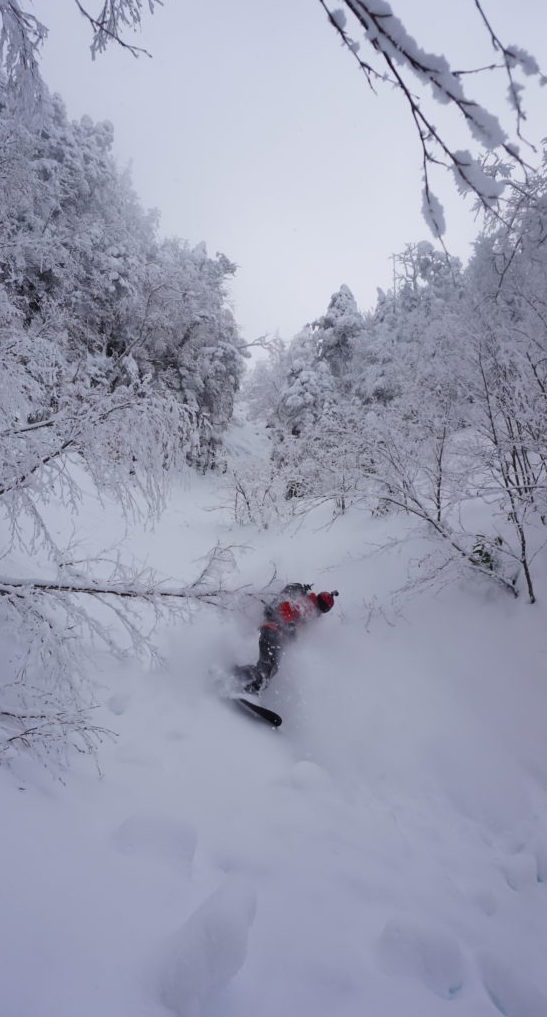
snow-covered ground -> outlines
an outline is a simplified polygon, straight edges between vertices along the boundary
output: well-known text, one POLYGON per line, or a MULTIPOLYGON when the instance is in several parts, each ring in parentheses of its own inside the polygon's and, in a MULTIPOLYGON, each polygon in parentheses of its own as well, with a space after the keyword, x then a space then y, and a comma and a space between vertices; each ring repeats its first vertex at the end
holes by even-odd
MULTIPOLYGON (((316 589, 340 589, 335 609, 300 638, 264 698, 285 717, 282 728, 274 732, 216 698, 211 674, 225 664, 255 660, 258 608, 253 600, 237 614, 204 609, 188 624, 160 633, 166 666, 150 670, 97 657, 98 721, 118 734, 99 749, 100 773, 84 758, 59 781, 24 754, 1 771, 0 1014, 4 1017, 248 1017, 439 1017, 450 1012, 472 1017, 547 1017, 547 702, 545 594, 534 608, 486 585, 481 579, 412 597, 396 612, 389 595, 403 584, 414 544, 396 545, 381 555, 373 550, 408 526, 400 517, 373 518, 356 508, 331 527, 327 509, 265 531, 233 526, 224 477, 191 477, 180 484, 156 530, 133 529, 127 550, 181 583, 197 572, 196 560, 217 542, 237 545, 238 584, 261 589, 276 568, 279 581, 313 582, 316 589)), ((122 527, 114 514, 89 497, 80 524, 107 543, 122 527)))

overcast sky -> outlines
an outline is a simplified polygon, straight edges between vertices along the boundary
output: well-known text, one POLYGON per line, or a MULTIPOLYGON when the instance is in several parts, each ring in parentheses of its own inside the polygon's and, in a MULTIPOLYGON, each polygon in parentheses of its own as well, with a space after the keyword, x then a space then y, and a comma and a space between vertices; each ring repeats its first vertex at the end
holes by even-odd
MULTIPOLYGON (((324 312, 331 294, 343 283, 350 285, 362 310, 374 305, 377 286, 389 287, 392 273, 390 254, 429 236, 421 215, 420 150, 401 97, 384 86, 375 97, 340 43, 316 0, 166 0, 153 16, 145 16, 142 33, 133 40, 151 51, 154 59, 135 59, 118 48, 90 61, 88 27, 71 0, 35 0, 34 11, 51 29, 41 65, 50 88, 63 96, 70 116, 112 120, 115 128, 115 154, 120 167, 131 163, 134 185, 144 205, 160 209, 163 233, 206 244, 211 255, 220 249, 240 266, 231 291, 237 320, 248 338, 278 330, 286 338, 324 312)), ((478 22, 473 0, 396 0, 391 4, 423 48, 445 53, 456 69, 492 63, 492 52, 478 22)), ((547 66, 547 3, 543 0, 485 0, 501 39, 528 48, 547 66)), ((447 181, 436 185, 447 210, 449 248, 465 260, 477 228, 468 202, 461 202, 447 181)), ((536 142, 547 133, 547 90, 531 87, 528 133, 536 142)), ((499 115, 507 83, 490 74, 480 89, 476 78, 467 79, 468 93, 484 95, 499 115)), ((459 127, 454 137, 456 147, 470 147, 459 127)), ((435 124, 445 123, 445 109, 436 107, 435 124)), ((88 0, 87 8, 95 13, 100 0, 88 0)))

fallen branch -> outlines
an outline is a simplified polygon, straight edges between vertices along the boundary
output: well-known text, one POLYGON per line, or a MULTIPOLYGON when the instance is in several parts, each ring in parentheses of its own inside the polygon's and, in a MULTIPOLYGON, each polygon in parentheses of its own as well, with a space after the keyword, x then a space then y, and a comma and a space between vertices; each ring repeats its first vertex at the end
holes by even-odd
POLYGON ((220 597, 226 595, 227 591, 221 587, 213 590, 199 589, 199 587, 169 587, 154 585, 147 587, 132 587, 114 583, 72 582, 63 582, 38 578, 34 579, 15 579, 0 576, 0 596, 17 595, 19 591, 26 594, 34 590, 53 593, 82 594, 93 596, 111 595, 121 598, 149 601, 159 598, 193 599, 212 603, 216 603, 220 597))

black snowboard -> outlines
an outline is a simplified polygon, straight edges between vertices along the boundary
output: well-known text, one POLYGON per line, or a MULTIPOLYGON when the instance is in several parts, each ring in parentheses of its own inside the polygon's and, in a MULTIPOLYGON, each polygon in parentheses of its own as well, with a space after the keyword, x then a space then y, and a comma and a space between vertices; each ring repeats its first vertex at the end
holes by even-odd
POLYGON ((242 709, 275 728, 279 727, 282 723, 282 718, 275 712, 261 705, 254 703, 243 696, 233 697, 232 701, 238 704, 242 709))

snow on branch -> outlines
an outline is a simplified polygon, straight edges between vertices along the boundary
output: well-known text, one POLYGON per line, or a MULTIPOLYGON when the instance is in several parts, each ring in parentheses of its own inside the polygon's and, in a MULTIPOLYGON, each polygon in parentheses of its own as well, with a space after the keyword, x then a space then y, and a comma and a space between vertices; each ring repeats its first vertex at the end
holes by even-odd
POLYGON ((78 579, 11 578, 0 575, 0 596, 22 596, 26 593, 33 591, 55 594, 80 594, 98 598, 109 597, 152 603, 166 599, 204 602, 216 606, 229 595, 240 591, 226 591, 223 578, 227 569, 235 567, 234 548, 217 545, 206 556, 204 565, 196 578, 187 586, 169 585, 161 581, 150 571, 147 575, 130 573, 127 578, 104 582, 87 579, 78 579))
MULTIPOLYGON (((90 24, 93 34, 91 46, 91 52, 93 60, 100 53, 104 51, 111 42, 116 43, 136 57, 140 54, 152 56, 147 50, 128 43, 123 37, 122 33, 126 27, 137 29, 141 24, 143 4, 142 0, 105 0, 99 13, 96 17, 92 16, 84 5, 79 0, 75 0, 77 8, 90 24)), ((147 6, 152 14, 156 5, 161 5, 162 0, 147 0, 147 6)))
POLYGON ((21 98, 31 102, 41 93, 41 85, 38 67, 38 52, 47 34, 47 28, 33 15, 23 10, 17 0, 0 0, 0 70, 4 71, 8 89, 21 98))
MULTIPOLYGON (((457 151, 436 126, 425 108, 423 99, 414 93, 413 82, 429 87, 435 100, 456 110, 462 117, 474 141, 478 142, 483 150, 504 153, 511 165, 520 169, 526 179, 529 167, 519 153, 518 146, 509 139, 495 116, 465 93, 462 78, 466 72, 452 70, 445 56, 425 52, 411 36, 386 0, 342 0, 344 8, 331 9, 325 0, 318 0, 331 24, 360 67, 370 85, 377 80, 388 81, 398 89, 406 101, 420 141, 424 176, 423 209, 426 220, 434 235, 439 238, 445 230, 441 206, 432 191, 429 177, 431 165, 439 165, 452 170, 460 193, 472 192, 483 207, 496 212, 505 185, 484 170, 480 159, 465 151, 457 151), (360 45, 347 30, 346 8, 364 32, 365 40, 387 69, 383 74, 360 55, 360 45)), ((479 0, 474 0, 483 24, 487 29, 492 47, 502 56, 502 65, 490 64, 486 69, 504 68, 509 80, 509 101, 516 114, 516 136, 522 140, 521 126, 525 116, 521 97, 522 87, 514 78, 514 68, 519 67, 525 74, 537 76, 543 85, 546 81, 535 59, 516 46, 503 46, 487 18, 479 0)))
POLYGON ((0 709, 0 758, 16 746, 32 749, 42 758, 52 754, 64 758, 70 745, 89 753, 108 731, 92 723, 90 713, 96 706, 85 665, 92 647, 100 643, 111 655, 144 658, 157 662, 160 658, 152 637, 158 622, 187 618, 192 609, 201 604, 226 608, 242 590, 226 587, 226 576, 235 566, 234 547, 216 545, 207 553, 196 576, 188 585, 170 585, 160 582, 152 571, 129 569, 118 560, 108 580, 100 581, 84 571, 76 571, 76 564, 89 573, 99 560, 90 559, 83 563, 63 563, 56 579, 0 576, 0 624, 14 639, 3 679, 0 709))
POLYGON ((54 755, 58 758, 60 746, 64 750, 69 746, 84 754, 93 754, 97 746, 107 737, 115 737, 115 733, 104 727, 91 723, 89 709, 80 710, 62 710, 35 714, 0 710, 0 730, 4 735, 0 739, 0 758, 9 758, 14 748, 23 747, 28 750, 33 750, 38 742, 48 758, 54 755))
POLYGON ((515 111, 517 136, 525 142, 521 132, 522 122, 527 119, 522 103, 521 94, 524 87, 514 79, 514 67, 519 67, 527 76, 537 76, 542 86, 547 84, 547 78, 543 75, 535 58, 519 47, 511 45, 505 47, 498 37, 485 13, 480 0, 474 0, 478 12, 489 34, 493 49, 501 54, 508 81, 508 101, 515 111))
MULTIPOLYGON (((0 0, 0 70, 5 73, 7 89, 21 105, 32 107, 35 100, 41 98, 43 87, 39 71, 39 52, 48 32, 46 25, 28 11, 22 8, 19 0, 0 0)), ((142 21, 144 6, 153 14, 156 7, 162 5, 162 0, 104 0, 98 14, 94 17, 81 0, 73 0, 77 8, 90 25, 92 33, 91 52, 93 59, 105 50, 109 44, 115 43, 136 57, 141 54, 151 56, 147 50, 128 42, 124 34, 127 29, 137 31, 142 21)))

